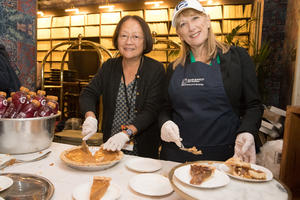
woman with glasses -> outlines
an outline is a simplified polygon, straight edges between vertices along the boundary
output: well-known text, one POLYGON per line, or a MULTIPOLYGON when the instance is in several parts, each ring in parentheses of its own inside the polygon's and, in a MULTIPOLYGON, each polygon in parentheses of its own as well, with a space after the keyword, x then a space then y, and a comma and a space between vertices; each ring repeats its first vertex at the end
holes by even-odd
POLYGON ((216 160, 223 161, 235 155, 245 161, 255 163, 255 144, 254 139, 257 135, 260 124, 262 113, 262 108, 257 88, 257 84, 254 64, 245 49, 235 46, 230 46, 216 40, 214 35, 209 17, 200 3, 196 0, 186 0, 181 2, 175 7, 172 23, 182 43, 181 53, 179 57, 175 62, 170 64, 167 71, 168 83, 166 90, 166 103, 160 117, 162 145, 161 156, 162 159, 171 160, 181 162, 200 160, 216 160), (202 151, 202 155, 196 155, 182 150, 182 145, 186 148, 195 148, 202 151))
POLYGON ((141 17, 135 16, 126 16, 121 19, 116 28, 113 37, 113 43, 115 47, 120 53, 119 57, 107 60, 88 85, 82 92, 80 98, 80 107, 85 116, 85 120, 82 127, 82 135, 89 137, 97 131, 98 122, 96 118, 96 104, 102 94, 103 100, 103 119, 102 127, 104 144, 103 149, 111 151, 117 151, 122 149, 125 153, 147 157, 158 158, 158 150, 160 138, 160 134, 157 122, 158 113, 161 107, 162 103, 163 82, 165 77, 163 65, 159 62, 144 55, 152 50, 153 44, 151 33, 148 25, 141 17))

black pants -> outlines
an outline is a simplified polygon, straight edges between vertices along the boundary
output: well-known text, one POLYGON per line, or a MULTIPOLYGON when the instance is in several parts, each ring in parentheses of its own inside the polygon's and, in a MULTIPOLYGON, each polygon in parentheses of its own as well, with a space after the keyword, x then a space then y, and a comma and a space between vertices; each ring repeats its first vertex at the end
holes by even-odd
POLYGON ((233 156, 234 152, 234 145, 235 144, 204 147, 199 147, 201 148, 197 149, 202 151, 202 155, 195 155, 189 152, 183 151, 178 148, 175 143, 169 143, 163 142, 162 145, 162 149, 160 153, 160 159, 164 160, 168 160, 178 162, 184 163, 185 162, 203 160, 220 161, 224 161, 233 156))

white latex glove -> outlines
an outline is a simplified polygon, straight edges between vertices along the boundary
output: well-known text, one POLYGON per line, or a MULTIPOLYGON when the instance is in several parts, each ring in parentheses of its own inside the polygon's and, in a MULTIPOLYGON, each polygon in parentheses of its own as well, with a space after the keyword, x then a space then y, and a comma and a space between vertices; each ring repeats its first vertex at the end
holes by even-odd
POLYGON ((127 134, 123 132, 120 132, 110 137, 106 143, 104 143, 103 148, 104 150, 113 151, 120 151, 125 144, 129 141, 129 138, 127 134))
POLYGON ((182 139, 180 136, 178 127, 173 121, 169 120, 162 125, 161 130, 161 139, 164 141, 169 142, 173 142, 179 147, 181 147, 181 143, 182 139))
POLYGON ((256 163, 256 155, 254 138, 252 134, 247 132, 245 132, 238 134, 238 135, 235 142, 235 152, 234 157, 238 157, 239 158, 245 162, 256 163))
POLYGON ((82 135, 85 136, 89 135, 89 137, 87 138, 85 137, 86 140, 97 132, 98 122, 96 118, 90 116, 86 118, 82 126, 82 135))

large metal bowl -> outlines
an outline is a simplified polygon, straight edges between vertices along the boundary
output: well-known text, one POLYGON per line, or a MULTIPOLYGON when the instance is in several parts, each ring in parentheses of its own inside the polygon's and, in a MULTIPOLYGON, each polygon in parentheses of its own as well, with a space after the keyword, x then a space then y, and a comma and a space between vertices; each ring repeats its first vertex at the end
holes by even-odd
POLYGON ((13 154, 20 154, 37 152, 47 148, 50 146, 54 137, 55 125, 56 117, 60 116, 60 112, 56 113, 58 114, 47 117, 26 118, 20 119, 8 119, 4 118, 0 119, 0 153, 13 154))

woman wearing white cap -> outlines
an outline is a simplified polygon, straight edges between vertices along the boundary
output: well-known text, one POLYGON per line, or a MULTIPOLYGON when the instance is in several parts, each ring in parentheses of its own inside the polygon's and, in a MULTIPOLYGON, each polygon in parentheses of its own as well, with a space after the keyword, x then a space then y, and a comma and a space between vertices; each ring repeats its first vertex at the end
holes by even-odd
POLYGON ((262 107, 257 88, 257 83, 254 64, 244 48, 232 46, 216 41, 211 25, 209 17, 206 13, 205 10, 197 0, 186 0, 180 2, 175 9, 172 22, 182 43, 181 53, 178 59, 169 65, 167 73, 168 83, 166 89, 166 102, 163 110, 160 115, 159 121, 161 126, 161 137, 163 141, 161 153, 161 159, 170 160, 181 162, 200 160, 226 160, 234 155, 245 161, 255 163, 256 158, 255 141, 261 120, 262 112, 262 107), (179 149, 182 145, 187 148, 195 147, 202 150, 202 155, 196 155, 179 149))

